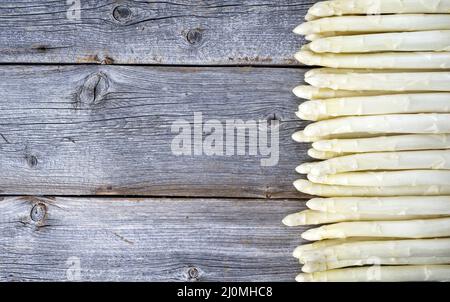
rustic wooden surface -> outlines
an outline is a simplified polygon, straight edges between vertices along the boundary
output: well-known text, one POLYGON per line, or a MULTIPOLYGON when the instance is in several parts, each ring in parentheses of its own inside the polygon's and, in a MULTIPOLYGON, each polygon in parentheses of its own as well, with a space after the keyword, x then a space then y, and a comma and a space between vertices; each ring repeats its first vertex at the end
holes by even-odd
POLYGON ((2 165, 0 188, 3 194, 52 195, 137 195, 287 198, 303 197, 291 186, 297 175, 293 169, 306 159, 306 144, 293 143, 291 136, 301 125, 293 115, 300 101, 290 91, 303 76, 303 69, 261 68, 191 68, 82 65, 84 66, 6 66, 0 67, 0 132, 0 158, 2 165), (216 119, 222 122, 235 119, 250 120, 278 120, 280 141, 279 163, 272 167, 262 167, 260 161, 264 156, 177 156, 172 153, 171 143, 176 134, 171 132, 171 125, 181 118, 193 122, 193 112, 202 112, 204 119, 216 119), (95 88, 92 84, 92 77, 101 79, 95 88))
POLYGON ((291 255, 293 249, 301 242, 299 229, 283 227, 280 221, 285 215, 302 209, 302 203, 298 201, 281 200, 274 202, 260 200, 218 199, 173 199, 61 198, 14 197, 3 199, 0 203, 0 252, 0 281, 37 280, 63 281, 74 277, 74 259, 79 261, 80 280, 87 281, 101 280, 110 281, 263 281, 292 281, 299 270, 299 265, 291 255))
POLYGON ((257 0, 165 1, 81 0, 81 20, 69 20, 66 16, 69 6, 66 1, 34 0, 0 1, 0 213, 0 281, 65 281, 73 272, 73 263, 79 260, 81 281, 292 281, 299 270, 298 264, 291 256, 292 249, 300 243, 301 228, 286 228, 280 222, 285 215, 304 209, 305 196, 295 191, 291 184, 298 176, 293 169, 302 162, 309 161, 305 153, 309 145, 293 143, 290 134, 305 126, 293 114, 301 101, 293 96, 291 89, 302 82, 305 69, 293 60, 293 54, 305 41, 290 31, 301 22, 306 11, 317 0, 257 0), (202 112, 204 120, 263 120, 279 122, 280 156, 278 165, 267 167, 260 166, 261 156, 175 156, 170 149, 172 138, 171 125, 180 118, 192 122, 194 112, 202 112))
POLYGON ((68 19, 66 15, 70 6, 65 1, 29 0, 19 2, 3 0, 1 4, 0 23, 0 62, 75 63, 158 64, 237 65, 297 65, 292 55, 299 47, 302 38, 292 34, 292 29, 300 23, 307 9, 315 0, 218 0, 202 1, 192 0, 144 1, 81 0, 80 20, 68 19))

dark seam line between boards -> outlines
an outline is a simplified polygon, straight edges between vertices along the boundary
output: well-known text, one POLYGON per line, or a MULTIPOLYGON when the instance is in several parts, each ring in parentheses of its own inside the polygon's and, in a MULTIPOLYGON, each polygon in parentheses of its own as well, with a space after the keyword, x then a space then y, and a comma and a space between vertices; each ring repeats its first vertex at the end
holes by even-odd
POLYGON ((207 200, 218 199, 225 199, 230 200, 241 199, 250 200, 273 201, 277 202, 284 201, 305 201, 311 199, 307 197, 295 198, 273 198, 251 197, 241 197, 205 196, 177 196, 155 195, 63 195, 59 194, 53 195, 41 195, 19 194, 0 194, 0 197, 25 197, 58 198, 80 198, 113 199, 121 199, 119 198, 128 199, 146 198, 151 199, 203 199, 207 200))
POLYGON ((27 63, 21 62, 0 62, 0 66, 10 66, 14 65, 21 66, 78 66, 90 65, 109 66, 116 66, 155 67, 171 67, 178 68, 182 67, 191 68, 230 68, 249 68, 247 67, 256 68, 273 68, 296 69, 311 69, 315 67, 313 66, 273 65, 261 65, 241 64, 243 65, 235 64, 231 65, 225 64, 213 64, 209 65, 207 64, 203 65, 193 64, 192 65, 186 64, 112 64, 90 63, 47 63, 31 62, 27 63))

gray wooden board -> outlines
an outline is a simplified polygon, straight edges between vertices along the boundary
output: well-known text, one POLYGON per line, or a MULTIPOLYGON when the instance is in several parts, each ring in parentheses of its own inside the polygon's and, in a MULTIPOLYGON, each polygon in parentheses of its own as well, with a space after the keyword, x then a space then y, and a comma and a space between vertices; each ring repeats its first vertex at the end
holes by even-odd
POLYGON ((293 188, 292 183, 298 176, 293 169, 302 162, 310 161, 306 154, 307 144, 299 144, 292 141, 291 134, 306 125, 293 115, 300 101, 291 93, 291 89, 302 81, 304 70, 289 68, 252 68, 236 67, 230 68, 152 67, 89 65, 67 66, 13 66, 0 66, 0 194, 7 195, 135 195, 158 196, 196 196, 278 198, 305 198, 293 188), (172 154, 171 143, 177 134, 170 127, 181 118, 192 124, 194 112, 202 112, 204 122, 214 118, 224 125, 227 120, 240 119, 244 121, 279 120, 279 160, 277 166, 261 167, 261 159, 269 156, 240 155, 224 156, 209 156, 203 155, 179 156, 172 154))
POLYGON ((291 255, 294 248, 301 243, 300 234, 304 228, 286 228, 280 222, 285 215, 304 209, 304 202, 291 200, 266 201, 262 200, 214 199, 168 199, 75 198, 5 197, 0 204, 0 281, 46 280, 63 281, 79 278, 83 281, 185 281, 193 280, 206 281, 293 281, 300 268, 299 264, 291 255))
POLYGON ((303 42, 303 38, 292 33, 292 29, 301 23, 308 7, 316 0, 279 0, 275 1, 259 0, 221 0, 201 1, 193 0, 145 1, 81 0, 80 20, 77 20, 76 8, 63 1, 35 0, 11 1, 1 0, 0 5, 0 62, 7 63, 86 63, 149 64, 191 64, 206 65, 210 64, 241 65, 298 65, 292 57, 303 42))

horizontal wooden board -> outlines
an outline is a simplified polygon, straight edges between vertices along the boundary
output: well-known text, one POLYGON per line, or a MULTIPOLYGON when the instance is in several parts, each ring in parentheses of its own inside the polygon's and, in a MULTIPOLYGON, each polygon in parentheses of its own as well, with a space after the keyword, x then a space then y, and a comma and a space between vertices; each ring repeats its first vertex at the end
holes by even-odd
POLYGON ((69 198, 5 197, 0 203, 0 281, 59 281, 72 280, 95 281, 292 281, 301 268, 291 254, 293 249, 301 243, 300 234, 303 228, 287 228, 280 223, 285 215, 304 209, 304 202, 290 200, 268 201, 257 200, 195 199, 167 199, 69 198))
POLYGON ((158 1, 124 1, 92 0, 70 1, 81 3, 80 9, 66 1, 32 0, 12 1, 0 0, 0 63, 76 63, 137 64, 254 65, 296 65, 293 55, 303 42, 303 38, 293 34, 291 30, 302 21, 308 7, 317 0, 280 0, 276 1, 256 0, 210 0, 206 1, 186 0, 158 1))
MULTIPOLYGON (((306 157, 307 144, 293 143, 291 135, 306 124, 297 120, 294 114, 300 101, 290 90, 302 81, 304 70, 288 68, 247 68, 242 67, 224 68, 152 67, 85 65, 69 66, 0 66, 0 195, 121 195, 246 197, 269 198, 298 198, 305 197, 293 189, 292 183, 298 176, 294 170, 299 163, 311 160, 306 157), (203 121, 216 120, 224 127, 227 120, 269 121, 279 133, 279 161, 275 166, 261 166, 261 159, 271 156, 257 155, 238 155, 236 150, 229 156, 195 155, 191 146, 192 155, 180 156, 174 154, 171 145, 179 130, 173 131, 172 125, 181 125, 180 118, 192 125, 195 111, 202 113, 203 121)), ((255 142, 249 142, 247 133, 235 134, 239 138, 246 138, 248 146, 255 146, 255 142)), ((204 128, 204 137, 211 134, 204 128)))

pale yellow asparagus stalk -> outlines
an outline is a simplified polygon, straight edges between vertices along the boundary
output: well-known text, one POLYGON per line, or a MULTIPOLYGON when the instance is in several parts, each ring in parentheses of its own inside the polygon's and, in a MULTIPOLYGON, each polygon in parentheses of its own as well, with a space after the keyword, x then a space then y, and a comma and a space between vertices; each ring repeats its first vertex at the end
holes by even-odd
POLYGON ((311 21, 317 19, 317 17, 313 15, 307 13, 305 16, 305 20, 307 21, 311 21))
POLYGON ((308 125, 302 133, 307 137, 326 137, 332 135, 339 135, 353 133, 394 134, 408 133, 423 134, 446 134, 450 133, 450 114, 393 114, 391 115, 363 116, 355 117, 342 117, 334 119, 321 121, 308 125))
POLYGON ((343 36, 355 35, 368 34, 372 34, 370 33, 354 32, 348 31, 346 32, 326 32, 316 33, 308 35, 305 36, 305 40, 310 41, 319 40, 317 39, 322 39, 330 37, 343 36))
POLYGON ((315 183, 332 185, 353 186, 379 186, 383 187, 398 186, 420 186, 443 185, 450 185, 450 170, 406 170, 404 171, 393 171, 371 172, 353 172, 329 175, 318 175, 308 174, 307 176, 309 180, 315 183))
POLYGON ((308 230, 301 235, 303 239, 313 241, 327 239, 335 239, 353 237, 385 237, 408 238, 425 238, 450 237, 450 218, 433 218, 435 219, 387 221, 368 221, 342 222, 324 226, 308 230))
MULTIPOLYGON (((398 92, 388 91, 368 91, 346 90, 336 90, 325 88, 317 88, 313 86, 307 85, 301 85, 293 88, 293 93, 298 97, 303 99, 316 100, 334 98, 352 97, 363 96, 387 95, 392 94, 398 94, 398 92)), ((410 92, 404 92, 407 93, 412 93, 410 92)))
POLYGON ((333 16, 366 14, 397 14, 420 13, 450 13, 450 0, 408 0, 404 1, 398 0, 336 0, 332 1, 321 1, 313 5, 308 12, 309 19, 333 16))
POLYGON ((303 143, 314 142, 326 139, 341 138, 351 139, 358 138, 362 138, 377 137, 380 135, 378 134, 374 134, 361 132, 357 133, 347 133, 341 134, 316 137, 312 136, 306 136, 304 132, 305 131, 297 131, 299 132, 295 132, 292 136, 292 139, 297 142, 303 143))
POLYGON ((318 141, 322 139, 319 137, 309 137, 305 135, 303 131, 298 131, 293 134, 292 135, 292 139, 297 142, 302 143, 308 143, 318 141))
POLYGON ((313 41, 327 37, 329 36, 325 36, 318 34, 309 34, 311 35, 306 35, 305 38, 306 41, 313 41))
POLYGON ((349 241, 344 241, 340 244, 330 245, 324 246, 319 249, 304 250, 299 258, 302 263, 315 262, 329 262, 341 260, 381 258, 398 258, 421 257, 450 257, 450 238, 435 238, 431 239, 407 239, 399 240, 395 239, 383 240, 349 241))
POLYGON ((446 69, 450 68, 450 52, 387 52, 379 53, 357 54, 340 54, 326 53, 318 54, 307 50, 303 50, 295 54, 295 58, 301 63, 307 65, 312 65, 336 68, 350 68, 373 69, 446 69))
POLYGON ((328 152, 319 151, 312 148, 310 148, 307 152, 308 156, 309 156, 315 159, 324 160, 331 159, 333 158, 343 156, 348 154, 344 153, 328 152))
POLYGON ((309 48, 316 53, 356 53, 379 52, 394 51, 398 52, 421 51, 450 51, 450 30, 439 30, 437 31, 428 31, 410 32, 392 33, 370 34, 347 36, 338 36, 320 37, 320 34, 313 34, 315 39, 309 44, 309 48))
MULTIPOLYGON (((324 140, 318 141, 317 137, 314 139, 313 148, 319 151, 343 153, 381 152, 386 151, 430 150, 439 149, 450 149, 450 134, 433 135, 421 134, 411 134, 407 135, 384 136, 371 138, 343 139, 324 140)), ((309 137, 303 136, 306 140, 309 137)))
POLYGON ((326 32, 401 32, 439 30, 443 30, 450 29, 450 15, 444 14, 397 14, 393 15, 359 16, 348 16, 324 18, 303 23, 294 29, 294 33, 303 35, 326 32))
POLYGON ((346 243, 357 242, 368 241, 389 240, 393 240, 393 238, 389 238, 365 237, 352 237, 354 238, 338 239, 332 239, 317 241, 307 244, 303 244, 295 248, 293 252, 293 257, 300 259, 306 253, 320 250, 327 247, 335 246, 346 243))
POLYGON ((350 172, 378 170, 408 170, 421 169, 444 170, 450 170, 450 150, 428 150, 424 151, 413 151, 391 152, 365 153, 346 155, 330 159, 320 162, 303 164, 297 167, 296 171, 302 174, 320 175, 335 174, 350 172))
POLYGON ((382 197, 397 196, 429 196, 450 195, 450 185, 437 185, 411 186, 376 187, 368 186, 339 186, 318 184, 305 180, 301 179, 294 182, 294 185, 297 190, 305 194, 327 197, 350 197, 354 196, 369 197, 378 196, 382 197))
POLYGON ((320 88, 329 88, 339 90, 349 90, 402 91, 450 91, 450 72, 442 71, 391 71, 381 70, 377 71, 373 70, 368 71, 351 69, 337 69, 321 68, 310 71, 305 74, 305 81, 314 86, 320 88))
POLYGON ((436 282, 450 281, 450 265, 420 265, 418 266, 412 265, 410 266, 384 266, 366 267, 339 269, 309 274, 301 273, 296 278, 296 282, 368 282, 372 281, 389 282, 437 281, 436 282))
POLYGON ((316 225, 321 224, 342 222, 351 221, 370 221, 377 220, 375 221, 396 220, 408 220, 421 219, 436 218, 443 215, 398 215, 385 213, 369 214, 363 214, 355 212, 351 212, 345 213, 342 212, 338 213, 331 213, 318 211, 308 210, 304 210, 304 211, 288 215, 284 218, 282 222, 287 226, 295 227, 293 226, 316 225))
MULTIPOLYGON (((305 78, 321 75, 344 74, 353 74, 351 73, 360 74, 372 73, 381 74, 386 73, 386 70, 372 69, 355 69, 343 68, 339 69, 333 68, 327 68, 323 67, 325 68, 315 68, 311 69, 305 73, 305 78)), ((423 73, 425 71, 421 70, 407 69, 409 70, 397 70, 387 71, 390 73, 410 73, 415 71, 423 73)))
POLYGON ((397 196, 393 197, 345 197, 323 198, 314 198, 308 201, 306 205, 312 210, 330 213, 354 213, 372 215, 388 213, 392 215, 450 215, 450 196, 397 196))
POLYGON ((337 117, 348 116, 378 115, 391 114, 426 113, 450 113, 450 93, 418 93, 416 94, 399 94, 375 96, 336 98, 322 100, 306 101, 299 105, 297 115, 300 119, 315 121, 337 117))
POLYGON ((442 257, 431 256, 427 257, 418 257, 396 258, 378 258, 358 259, 340 260, 325 262, 308 262, 302 266, 302 272, 307 273, 323 272, 325 271, 348 267, 358 266, 375 265, 439 265, 450 264, 450 257, 442 257))

